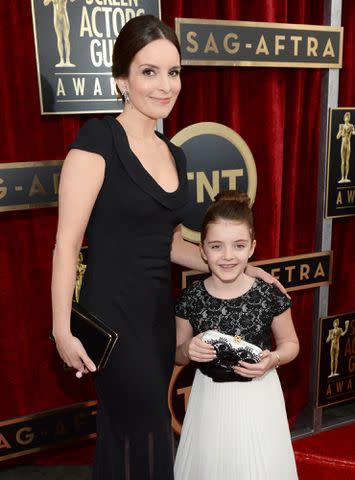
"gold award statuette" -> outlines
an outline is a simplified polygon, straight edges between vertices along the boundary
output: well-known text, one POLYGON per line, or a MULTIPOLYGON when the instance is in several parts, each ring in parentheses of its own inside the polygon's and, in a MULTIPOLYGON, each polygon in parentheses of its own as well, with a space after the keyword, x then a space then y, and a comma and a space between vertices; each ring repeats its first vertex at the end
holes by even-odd
POLYGON ((339 140, 341 137, 340 157, 341 155, 341 179, 336 183, 340 184, 345 183, 350 183, 351 179, 348 178, 350 165, 351 145, 351 136, 355 134, 355 130, 354 125, 350 123, 350 112, 346 112, 344 115, 344 124, 339 124, 339 129, 336 138, 339 140))
POLYGON ((340 337, 344 337, 347 332, 349 327, 349 320, 345 321, 345 331, 339 325, 339 320, 337 317, 333 322, 333 328, 329 330, 328 335, 326 342, 330 342, 330 373, 327 378, 330 378, 339 375, 338 371, 338 366, 340 347, 340 337))
MULTIPOLYGON (((67 9, 67 4, 68 0, 43 0, 44 6, 48 6, 51 2, 53 5, 53 25, 57 39, 57 47, 60 61, 56 65, 56 67, 75 67, 75 64, 71 63, 70 58, 70 49, 71 51, 69 34, 70 32, 70 24, 69 17, 67 9)), ((70 0, 71 3, 76 0, 70 0)))

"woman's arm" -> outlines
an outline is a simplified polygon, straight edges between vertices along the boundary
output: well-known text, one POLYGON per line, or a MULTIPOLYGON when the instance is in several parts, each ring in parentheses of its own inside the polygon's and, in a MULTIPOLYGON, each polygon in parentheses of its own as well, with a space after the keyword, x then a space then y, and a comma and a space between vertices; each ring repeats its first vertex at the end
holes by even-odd
POLYGON ((245 273, 250 276, 254 278, 259 278, 267 283, 272 284, 273 284, 284 294, 289 298, 290 298, 285 288, 277 279, 267 272, 262 269, 258 267, 256 267, 250 264, 248 264, 245 270, 245 273))
POLYGON ((52 284, 53 334, 59 353, 65 363, 81 371, 83 370, 83 362, 91 371, 96 368, 87 355, 79 340, 71 335, 70 326, 70 318, 72 299, 75 284, 77 260, 85 230, 98 193, 103 182, 105 166, 104 159, 99 155, 80 150, 72 149, 63 164, 60 181, 59 194, 59 216, 55 247, 53 257, 52 284))
POLYGON ((202 259, 199 246, 193 243, 184 240, 181 233, 182 228, 180 224, 175 230, 173 236, 171 247, 171 252, 170 257, 172 262, 185 267, 207 273, 209 271, 206 263, 202 259))
POLYGON ((176 330, 177 342, 175 360, 176 364, 181 365, 187 365, 191 360, 199 362, 208 362, 214 359, 216 355, 213 347, 205 342, 201 340, 202 333, 194 337, 193 336, 193 330, 188 320, 180 317, 176 317, 176 330))

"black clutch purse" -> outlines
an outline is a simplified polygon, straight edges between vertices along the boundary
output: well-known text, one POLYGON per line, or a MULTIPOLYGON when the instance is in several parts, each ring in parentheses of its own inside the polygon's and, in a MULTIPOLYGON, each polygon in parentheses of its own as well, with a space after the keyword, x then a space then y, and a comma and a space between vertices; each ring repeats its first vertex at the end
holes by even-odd
POLYGON ((243 340, 238 336, 233 336, 221 333, 215 330, 207 330, 200 339, 210 344, 215 348, 217 358, 211 362, 199 365, 200 370, 205 374, 209 376, 216 382, 226 382, 235 381, 246 382, 252 380, 235 373, 232 368, 240 361, 244 361, 250 363, 258 363, 260 360, 259 354, 263 351, 259 347, 243 340))
MULTIPOLYGON (((113 349, 117 342, 118 338, 118 333, 105 324, 93 314, 89 312, 78 303, 74 302, 72 304, 71 319, 71 333, 80 340, 90 358, 94 363, 98 372, 103 370, 113 349)), ((54 337, 51 334, 51 337, 54 341, 54 337)))

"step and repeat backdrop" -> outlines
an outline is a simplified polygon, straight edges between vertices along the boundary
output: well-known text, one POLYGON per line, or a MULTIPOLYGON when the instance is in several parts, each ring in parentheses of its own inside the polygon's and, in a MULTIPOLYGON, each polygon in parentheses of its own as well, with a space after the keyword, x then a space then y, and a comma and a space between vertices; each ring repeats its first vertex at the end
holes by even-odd
MULTIPOLYGON (((40 113, 47 115, 117 112, 123 108, 116 98, 115 88, 110 69, 113 44, 120 29, 130 18, 147 13, 161 16, 160 2, 152 0, 120 1, 70 1, 32 0, 32 13, 40 105, 40 113)), ((184 18, 175 18, 175 28, 181 43, 184 69, 200 66, 215 68, 221 66, 325 69, 342 67, 343 43, 343 29, 329 26, 184 18)), ((171 140, 184 150, 187 158, 190 202, 183 227, 183 237, 192 242, 199 242, 201 220, 204 212, 219 191, 236 188, 247 193, 254 203, 258 193, 258 172, 253 153, 255 146, 236 131, 221 123, 206 121, 191 124, 179 131, 171 140)), ((6 460, 52 447, 95 436, 96 402, 89 397, 86 401, 0 421, 0 460, 6 460)), ((348 312, 319 319, 320 325, 318 375, 314 380, 317 392, 317 407, 323 407, 354 398, 355 342, 355 312, 348 312)), ((355 185, 354 130, 355 107, 333 108, 329 113, 327 180, 324 218, 347 217, 355 215, 355 185)), ((0 163, 0 213, 5 216, 9 212, 56 206, 62 161, 53 159, 42 161, 0 163)), ((253 262, 281 281, 288 291, 299 291, 332 284, 333 251, 311 251, 295 255, 263 259, 253 262)), ((168 398, 174 432, 180 433, 195 369, 193 365, 175 368, 170 385, 168 398)), ((205 275, 200 272, 186 270, 179 273, 175 289, 179 290, 205 275)), ((78 260, 75 295, 78 299, 86 265, 87 249, 84 245, 78 260)), ((58 369, 62 368, 58 357, 58 369)))

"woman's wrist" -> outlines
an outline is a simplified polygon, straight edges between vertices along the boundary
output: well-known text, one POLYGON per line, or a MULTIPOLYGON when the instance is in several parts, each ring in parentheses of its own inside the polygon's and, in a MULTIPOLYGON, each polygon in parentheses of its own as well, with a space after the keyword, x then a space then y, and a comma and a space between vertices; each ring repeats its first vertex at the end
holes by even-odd
POLYGON ((66 329, 67 328, 63 329, 64 328, 57 329, 53 328, 52 333, 53 336, 55 340, 58 340, 63 338, 68 337, 72 335, 70 328, 66 329))
POLYGON ((277 369, 280 365, 280 357, 277 351, 275 350, 276 351, 272 351, 271 354, 273 355, 275 362, 274 368, 277 369))

